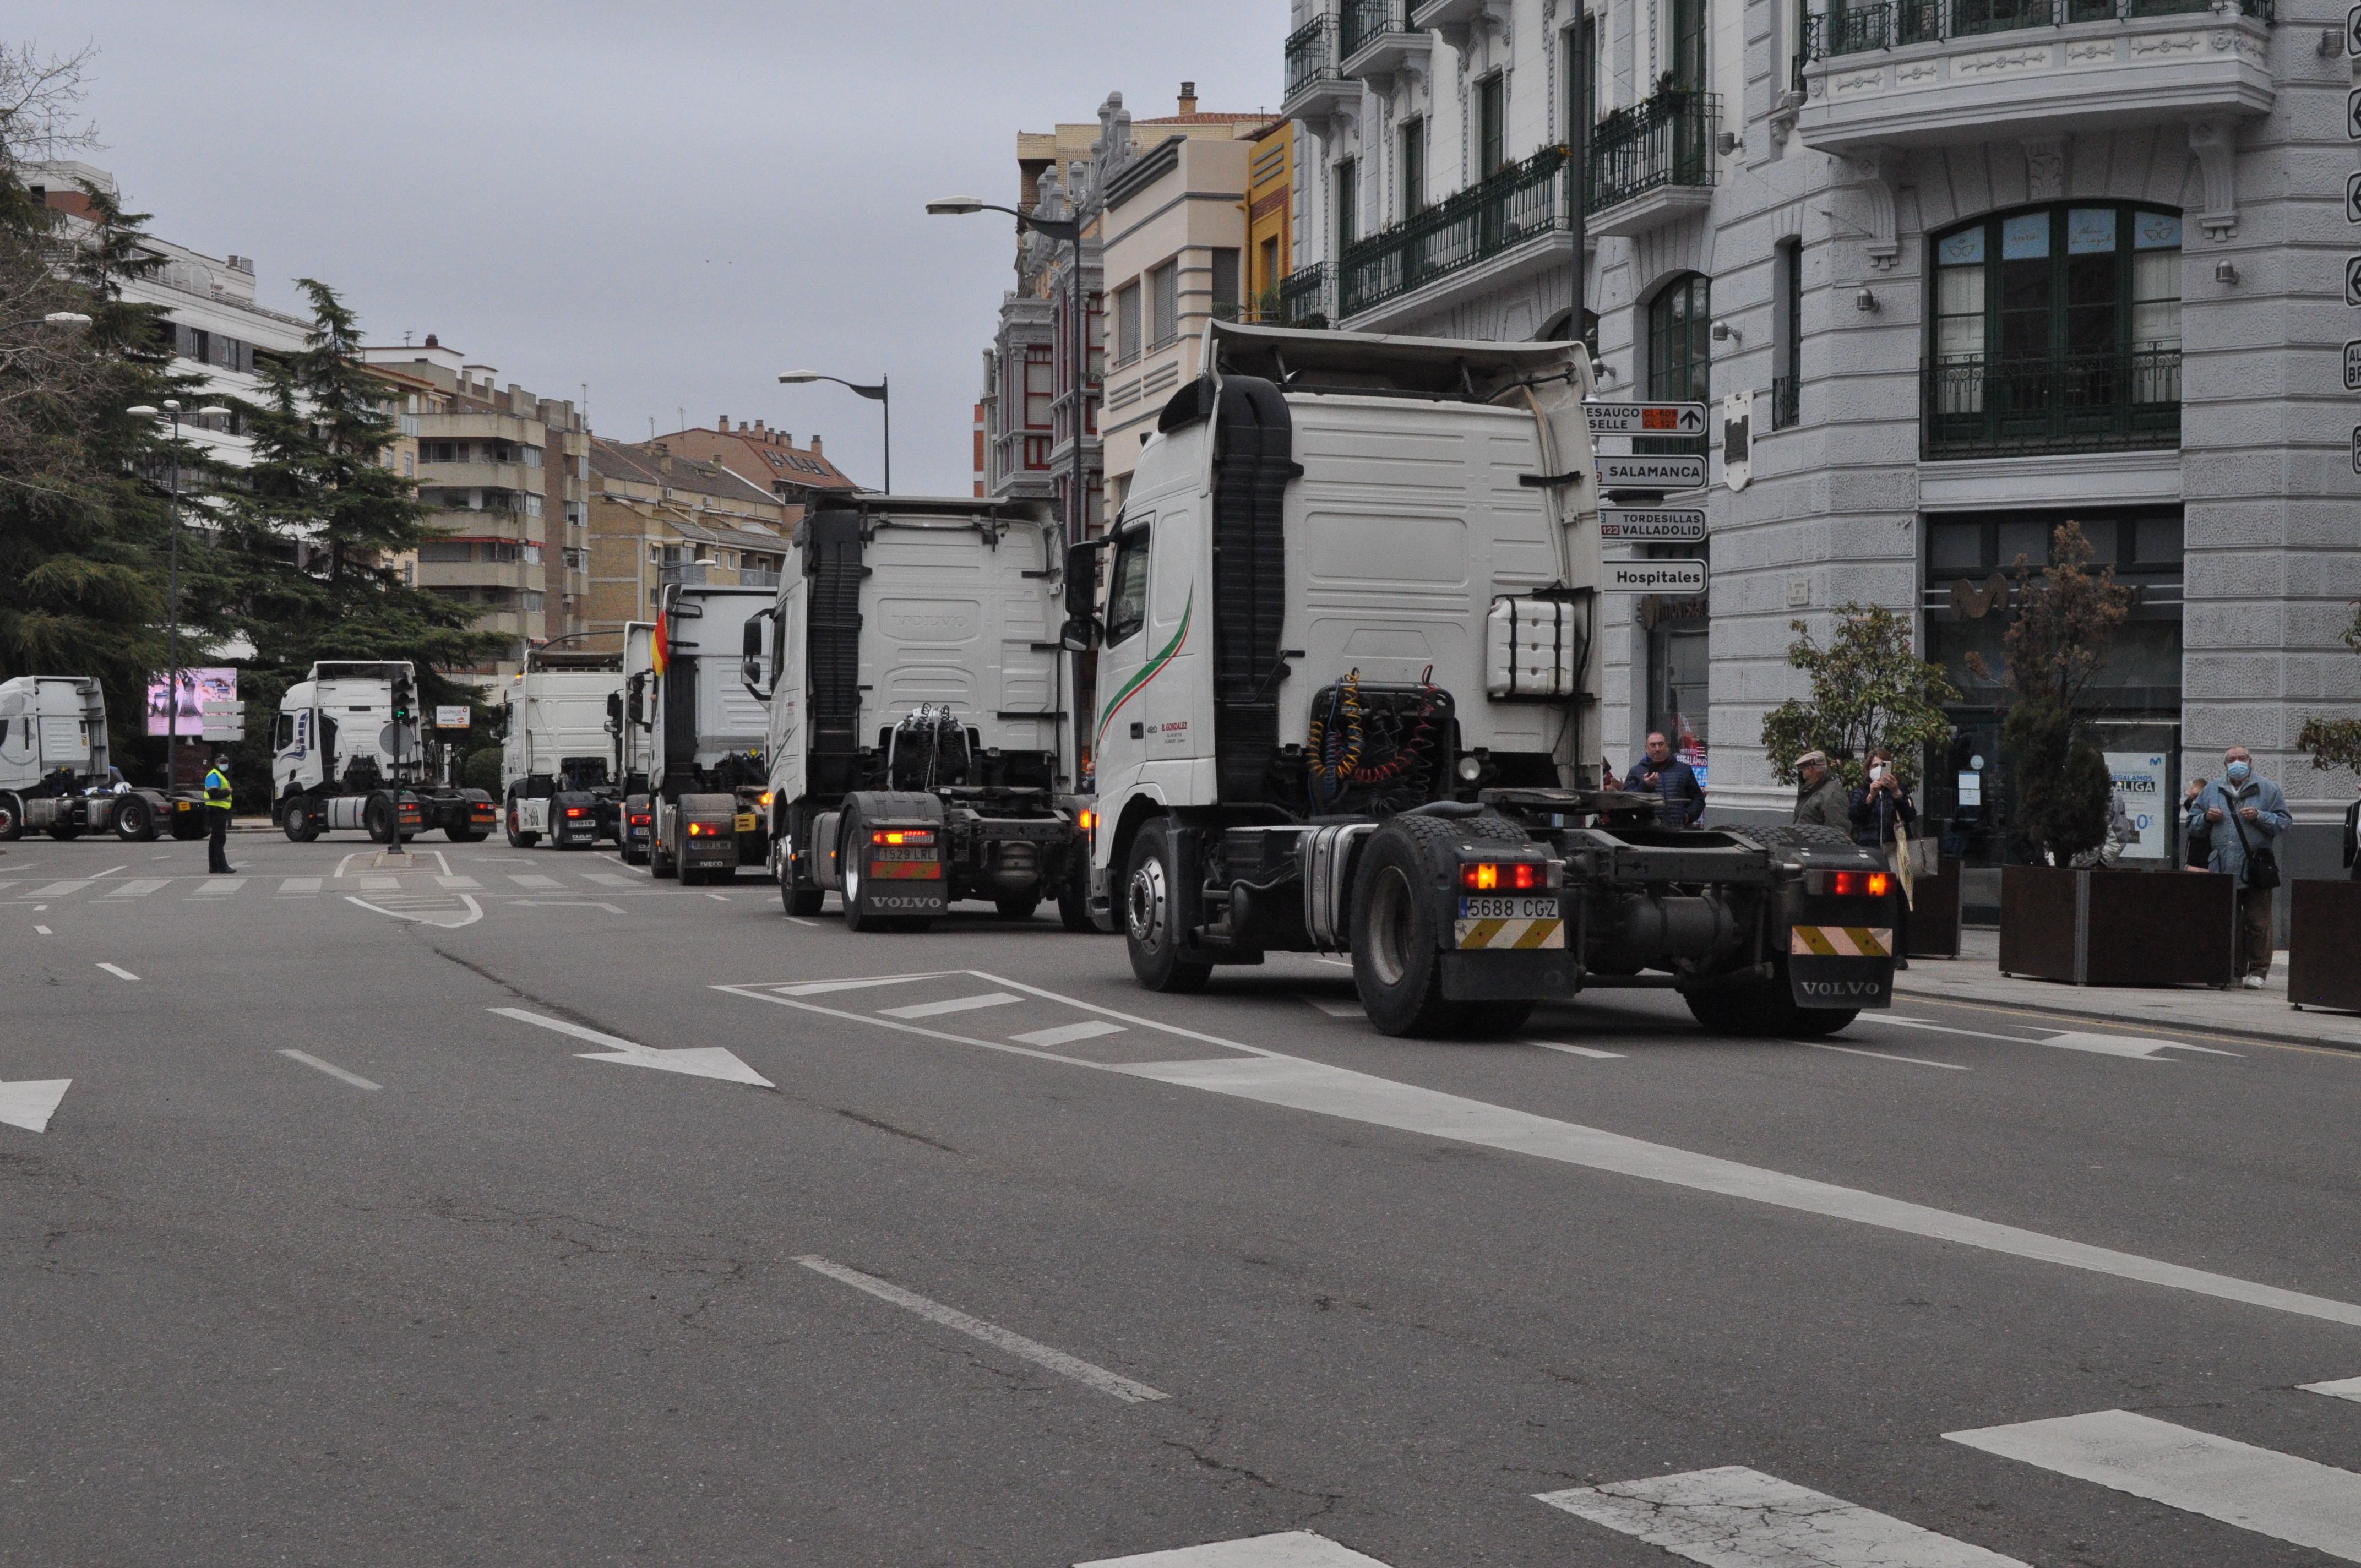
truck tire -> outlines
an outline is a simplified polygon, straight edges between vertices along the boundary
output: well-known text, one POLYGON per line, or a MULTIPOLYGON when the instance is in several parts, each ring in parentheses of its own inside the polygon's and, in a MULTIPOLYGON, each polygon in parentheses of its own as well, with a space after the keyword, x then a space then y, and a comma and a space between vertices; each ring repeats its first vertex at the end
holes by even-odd
POLYGON ((1098 928, 1091 916, 1088 895, 1089 861, 1086 853, 1078 850, 1073 857, 1077 862, 1074 870, 1061 884, 1056 896, 1061 929, 1072 934, 1097 934, 1098 928))
POLYGON ((1444 1034, 1456 1009, 1443 994, 1434 868, 1428 840, 1448 838, 1452 830, 1441 820, 1399 819, 1379 828, 1367 841, 1352 893, 1350 941, 1356 990, 1372 1025, 1389 1036, 1433 1036, 1444 1034))
POLYGON ((446 839, 453 843, 473 843, 481 841, 488 837, 488 831, 478 831, 471 824, 466 827, 453 826, 445 828, 446 839))
POLYGON ((13 842, 21 839, 24 828, 24 817, 22 801, 12 792, 0 792, 0 842, 13 842))
POLYGON ((779 882, 784 911, 788 916, 806 918, 819 916, 824 903, 824 893, 817 888, 805 888, 796 885, 793 859, 782 853, 780 860, 779 882))
POLYGON ((79 837, 82 830, 81 827, 61 821, 51 825, 47 830, 51 839, 60 841, 69 841, 79 837))
POLYGON ((1850 834, 1845 830, 1818 824, 1792 824, 1741 830, 1766 845, 1792 845, 1800 847, 1849 849, 1857 847, 1850 834))
POLYGON ((853 846, 865 842, 865 829, 862 827, 856 807, 848 806, 842 815, 840 834, 839 861, 843 883, 840 894, 841 914, 847 930, 855 932, 894 929, 895 922, 884 917, 863 914, 861 908, 860 891, 862 880, 861 856, 853 851, 853 846))
POLYGON ((670 880, 675 876, 678 869, 676 863, 665 850, 661 831, 661 821, 651 825, 648 862, 652 877, 660 880, 670 880))
POLYGON ((1177 861, 1168 822, 1159 817, 1142 826, 1133 841, 1127 861, 1124 887, 1124 924, 1128 955, 1138 982, 1152 992, 1186 993, 1200 992, 1210 979, 1212 964, 1182 955, 1180 933, 1173 922, 1174 894, 1177 889, 1177 861))
MULTIPOLYGON (((381 844, 394 844, 399 828, 400 812, 395 803, 380 795, 372 797, 363 810, 363 825, 368 837, 371 841, 381 844)), ((402 833, 401 837, 404 840, 415 835, 402 833)))
POLYGON ((1029 921, 1034 917, 1041 901, 1039 894, 1036 894, 1005 895, 995 898, 994 902, 996 910, 1001 918, 1011 921, 1029 921))
POLYGON ((119 797, 116 803, 114 827, 118 839, 127 842, 150 842, 158 836, 154 809, 145 797, 133 794, 119 797))

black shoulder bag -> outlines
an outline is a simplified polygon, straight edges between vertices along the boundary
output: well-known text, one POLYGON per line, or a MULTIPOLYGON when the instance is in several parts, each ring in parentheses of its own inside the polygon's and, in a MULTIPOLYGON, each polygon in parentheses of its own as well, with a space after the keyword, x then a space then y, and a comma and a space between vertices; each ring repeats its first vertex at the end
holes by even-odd
POLYGON ((2230 803, 2229 817, 2239 837, 2245 855, 2245 885, 2250 889, 2268 891, 2280 886, 2280 872, 2274 850, 2268 846, 2255 848, 2248 839, 2234 797, 2230 803))

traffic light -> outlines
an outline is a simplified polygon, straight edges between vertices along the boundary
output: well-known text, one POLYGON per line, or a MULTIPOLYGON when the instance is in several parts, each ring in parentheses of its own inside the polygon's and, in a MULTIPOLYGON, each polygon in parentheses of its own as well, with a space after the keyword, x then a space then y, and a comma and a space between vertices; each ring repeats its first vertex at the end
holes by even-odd
POLYGON ((395 725, 407 725, 414 720, 414 702, 412 678, 407 669, 398 671, 393 676, 391 718, 395 725))

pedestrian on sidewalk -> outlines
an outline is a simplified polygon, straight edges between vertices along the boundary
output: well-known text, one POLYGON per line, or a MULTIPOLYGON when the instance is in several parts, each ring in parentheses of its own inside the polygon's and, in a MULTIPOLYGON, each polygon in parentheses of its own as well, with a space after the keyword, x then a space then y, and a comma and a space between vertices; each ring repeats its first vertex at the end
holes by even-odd
MULTIPOLYGON (((2184 863, 2187 870, 2203 872, 2210 870, 2211 847, 2210 829, 2192 824, 2184 829, 2184 863)), ((2202 775, 2190 781, 2184 792, 2183 812, 2186 819, 2191 808, 2202 795, 2209 781, 2202 775)))
POLYGON ((1795 761, 1800 785, 1792 820, 1794 825, 1815 825, 1837 828, 1850 835, 1852 828, 1850 802, 1840 779, 1835 773, 1825 752, 1816 750, 1805 752, 1795 761))
POLYGON ((1657 820, 1664 827, 1682 828, 1695 825, 1705 814, 1705 795, 1691 766, 1674 755, 1667 736, 1664 731, 1653 731, 1647 736, 1644 757, 1635 763, 1622 787, 1631 792, 1658 795, 1657 820))
POLYGON ((1902 897, 1896 902, 1894 946, 1897 968, 1906 968, 1908 912, 1915 894, 1910 865, 1911 832, 1918 817, 1909 792, 1898 774, 1891 748, 1880 743, 1868 752, 1865 784, 1851 793, 1849 814, 1856 843, 1881 852, 1899 883, 1902 897))
POLYGON ((226 754, 216 754, 205 777, 203 786, 208 826, 208 868, 211 874, 223 875, 234 873, 225 858, 225 838, 232 814, 234 797, 228 773, 229 762, 226 754))
POLYGON ((2259 991, 2270 970, 2273 953, 2272 906, 2280 878, 2275 850, 2276 839, 2292 825, 2279 784, 2255 776, 2249 752, 2240 745, 2224 751, 2224 778, 2203 787, 2188 809, 2187 825, 2193 831, 2202 827, 2211 834, 2210 870, 2235 877, 2237 883, 2237 946, 2234 967, 2242 972, 2245 988, 2259 991))

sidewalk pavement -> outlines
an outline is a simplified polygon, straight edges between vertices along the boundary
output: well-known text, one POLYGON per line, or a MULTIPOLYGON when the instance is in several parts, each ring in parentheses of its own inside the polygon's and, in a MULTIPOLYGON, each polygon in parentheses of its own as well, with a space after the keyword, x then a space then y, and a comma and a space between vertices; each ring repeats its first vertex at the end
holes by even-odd
POLYGON ((2087 986, 2001 975, 1997 969, 1998 932, 1990 928, 1964 931, 1961 958, 1956 959, 1913 958, 1910 968, 1894 976, 1897 1000, 1940 1001, 2017 1008, 2070 1019, 2228 1035, 2361 1051, 2361 1014, 2294 1008, 2288 1003, 2288 955, 2280 951, 2262 991, 2216 990, 2202 985, 2153 988, 2087 986))

